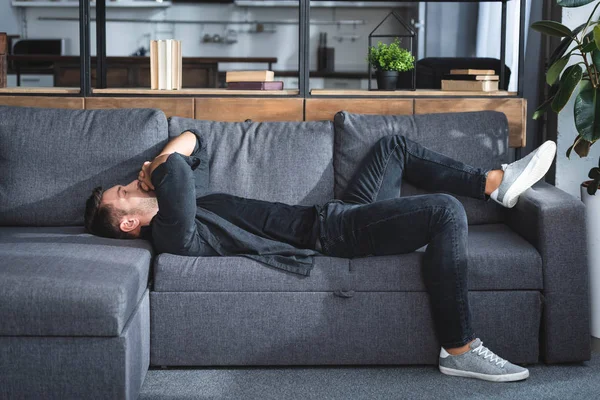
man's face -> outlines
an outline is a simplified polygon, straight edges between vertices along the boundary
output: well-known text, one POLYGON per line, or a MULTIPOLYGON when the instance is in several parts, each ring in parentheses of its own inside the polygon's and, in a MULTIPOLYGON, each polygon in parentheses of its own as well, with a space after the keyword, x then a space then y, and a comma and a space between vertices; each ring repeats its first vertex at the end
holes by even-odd
POLYGON ((129 215, 144 216, 151 214, 154 215, 158 210, 158 204, 154 191, 147 192, 141 189, 139 180, 135 180, 125 186, 117 185, 112 187, 103 192, 102 203, 112 205, 115 209, 120 210, 129 215))

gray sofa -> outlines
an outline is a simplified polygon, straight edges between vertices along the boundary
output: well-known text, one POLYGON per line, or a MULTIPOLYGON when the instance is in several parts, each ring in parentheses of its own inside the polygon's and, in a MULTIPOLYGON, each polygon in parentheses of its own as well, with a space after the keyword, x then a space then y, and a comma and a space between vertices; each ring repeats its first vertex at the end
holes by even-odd
MULTIPOLYGON (((97 184, 106 187, 134 180, 141 163, 157 154, 170 137, 194 127, 206 137, 210 158, 210 190, 293 204, 316 204, 340 195, 372 143, 384 135, 403 134, 434 150, 474 165, 497 168, 508 159, 508 126, 504 114, 493 112, 399 116, 358 115, 340 112, 333 121, 313 122, 227 123, 165 117, 159 110, 65 110, 0 107, 0 303, 0 398, 136 399, 149 366, 174 366, 401 364, 436 364, 439 348, 432 325, 430 305, 421 277, 422 250, 397 256, 342 259, 319 256, 309 277, 282 272, 243 257, 186 257, 169 254, 155 255, 149 242, 105 239, 86 234, 82 228, 84 201, 97 184)), ((457 196, 465 207, 469 221, 469 293, 475 331, 494 351, 516 363, 584 361, 590 359, 590 340, 588 295, 583 202, 541 181, 522 195, 516 207, 508 210, 496 204, 457 196)), ((425 192, 403 181, 401 196, 425 192)))

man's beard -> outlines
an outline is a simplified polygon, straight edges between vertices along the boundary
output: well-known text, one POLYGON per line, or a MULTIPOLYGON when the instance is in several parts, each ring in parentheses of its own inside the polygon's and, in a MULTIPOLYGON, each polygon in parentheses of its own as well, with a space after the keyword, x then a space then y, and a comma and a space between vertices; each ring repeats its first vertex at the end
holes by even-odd
POLYGON ((158 211, 158 203, 157 198, 153 197, 140 199, 139 205, 131 212, 139 215, 154 214, 158 211))

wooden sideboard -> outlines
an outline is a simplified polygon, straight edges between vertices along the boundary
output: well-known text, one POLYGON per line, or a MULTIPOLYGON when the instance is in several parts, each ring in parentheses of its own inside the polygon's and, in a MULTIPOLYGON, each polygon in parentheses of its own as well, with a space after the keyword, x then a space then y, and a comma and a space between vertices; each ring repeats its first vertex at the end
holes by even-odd
POLYGON ((157 108, 163 110, 167 117, 175 116, 218 121, 244 121, 248 119, 255 121, 295 121, 332 120, 335 113, 341 110, 369 114, 384 114, 405 115, 431 113, 491 110, 502 112, 506 115, 509 126, 509 146, 513 148, 525 147, 526 143, 526 120, 527 100, 520 98, 498 98, 420 99, 416 98, 388 99, 371 98, 367 99, 355 98, 315 99, 291 98, 229 97, 108 97, 69 97, 19 96, 1 95, 0 105, 74 108, 79 109, 120 108, 157 108))

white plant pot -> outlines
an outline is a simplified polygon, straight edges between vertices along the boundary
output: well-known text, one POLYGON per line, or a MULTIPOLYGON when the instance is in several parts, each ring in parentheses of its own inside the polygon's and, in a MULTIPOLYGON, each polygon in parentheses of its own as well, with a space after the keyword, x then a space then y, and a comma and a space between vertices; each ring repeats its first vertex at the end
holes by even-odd
POLYGON ((590 283, 591 325, 591 333, 593 337, 600 338, 600 188, 594 196, 587 193, 587 185, 593 181, 586 181, 581 184, 581 199, 586 206, 586 228, 587 232, 589 277, 590 283))

